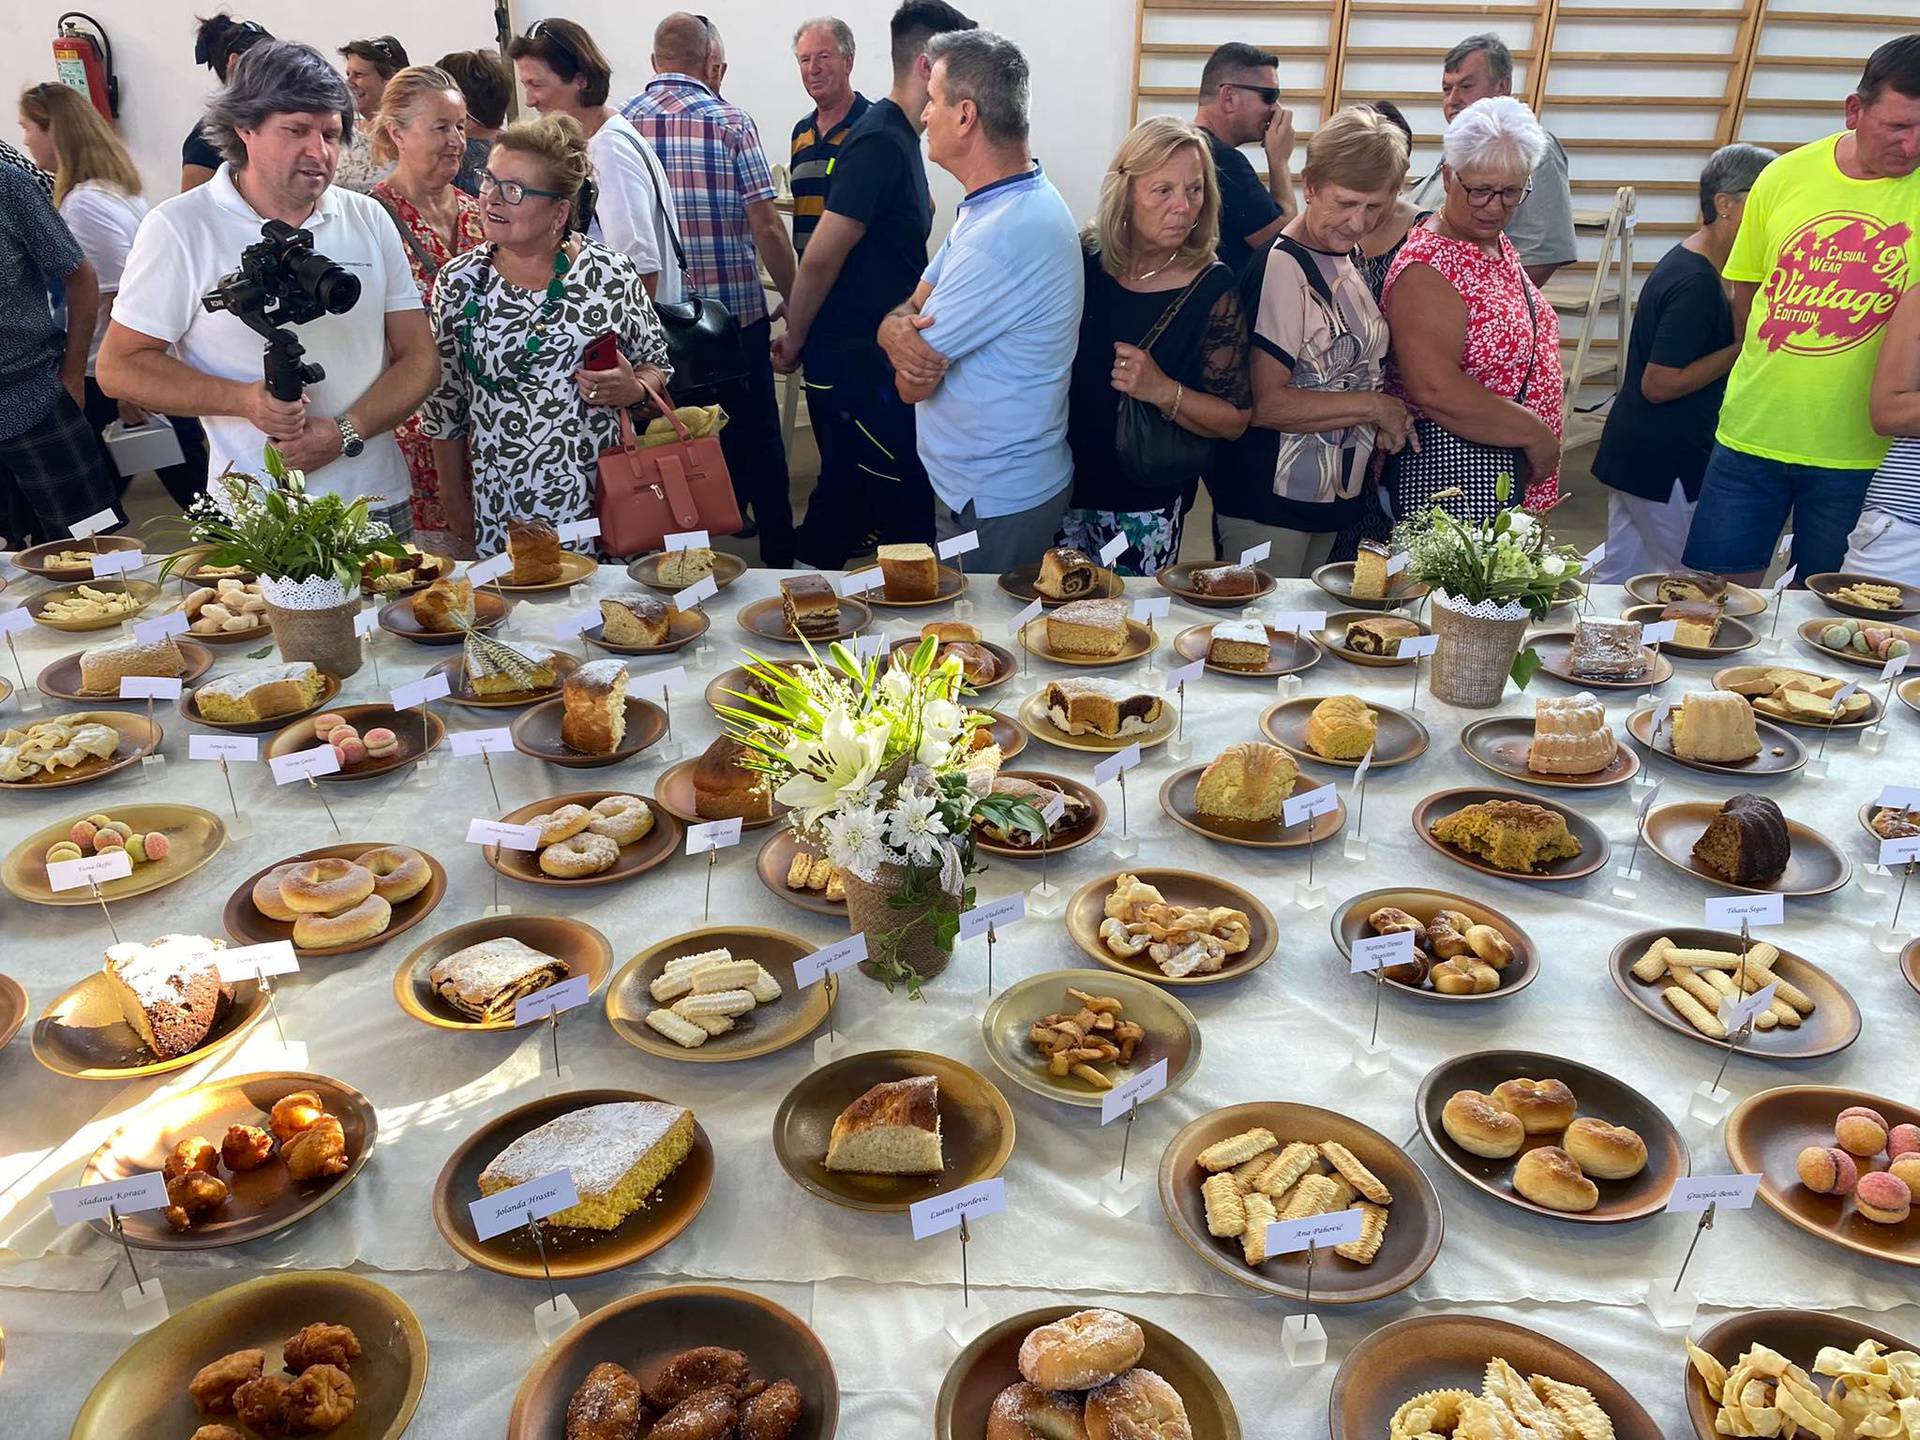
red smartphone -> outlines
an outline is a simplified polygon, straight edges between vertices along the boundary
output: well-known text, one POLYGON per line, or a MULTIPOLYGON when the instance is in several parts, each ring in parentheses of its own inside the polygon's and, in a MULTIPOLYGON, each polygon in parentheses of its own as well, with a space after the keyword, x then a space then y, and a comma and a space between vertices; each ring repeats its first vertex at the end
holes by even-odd
POLYGON ((587 345, 582 358, 582 368, 591 371, 607 371, 617 369, 617 356, 616 333, 608 332, 587 345))

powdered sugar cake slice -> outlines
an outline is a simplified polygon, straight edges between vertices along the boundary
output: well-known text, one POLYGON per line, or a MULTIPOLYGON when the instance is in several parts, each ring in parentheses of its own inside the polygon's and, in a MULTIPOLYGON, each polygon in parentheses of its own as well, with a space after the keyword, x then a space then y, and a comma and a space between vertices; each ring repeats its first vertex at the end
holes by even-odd
POLYGON ((548 1224, 604 1230, 616 1229, 683 1163, 693 1146, 694 1122, 692 1111, 656 1100, 596 1104, 560 1116, 516 1139, 484 1168, 479 1177, 480 1192, 486 1196, 564 1168, 569 1170, 580 1202, 550 1216, 548 1224))

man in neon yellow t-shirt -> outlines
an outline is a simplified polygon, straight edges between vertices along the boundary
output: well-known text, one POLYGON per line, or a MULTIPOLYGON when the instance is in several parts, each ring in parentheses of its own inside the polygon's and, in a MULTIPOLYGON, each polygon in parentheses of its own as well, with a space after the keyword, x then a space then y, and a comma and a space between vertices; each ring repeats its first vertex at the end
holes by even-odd
POLYGON ((1734 284, 1734 325, 1744 341, 1722 404, 1714 447, 1685 549, 1685 564, 1753 585, 1763 579, 1777 535, 1793 513, 1793 560, 1801 576, 1839 569, 1869 481, 1890 442, 1872 430, 1868 397, 1884 328, 1903 290, 1920 277, 1920 33, 1892 40, 1874 52, 1846 106, 1846 130, 1795 149, 1759 173, 1723 276, 1734 284))

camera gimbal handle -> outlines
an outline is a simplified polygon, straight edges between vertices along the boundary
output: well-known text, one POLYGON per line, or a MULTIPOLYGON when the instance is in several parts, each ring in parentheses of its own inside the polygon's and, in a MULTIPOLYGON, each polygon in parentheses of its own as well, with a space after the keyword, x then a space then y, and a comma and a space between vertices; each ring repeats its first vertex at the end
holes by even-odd
POLYGON ((306 385, 317 384, 325 378, 325 371, 320 365, 303 363, 304 348, 294 331, 287 328, 274 328, 267 331, 264 368, 264 386, 275 398, 284 401, 298 401, 306 385))

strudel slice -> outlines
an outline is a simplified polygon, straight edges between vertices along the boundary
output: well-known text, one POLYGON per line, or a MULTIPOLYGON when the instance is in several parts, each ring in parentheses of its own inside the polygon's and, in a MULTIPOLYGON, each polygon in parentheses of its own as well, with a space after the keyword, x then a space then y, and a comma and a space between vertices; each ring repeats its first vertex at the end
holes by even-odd
POLYGON ((490 1023, 511 1020, 516 1001, 568 977, 570 969, 566 961, 546 954, 508 936, 473 944, 435 962, 428 977, 436 993, 456 1011, 475 1020, 490 1023))

